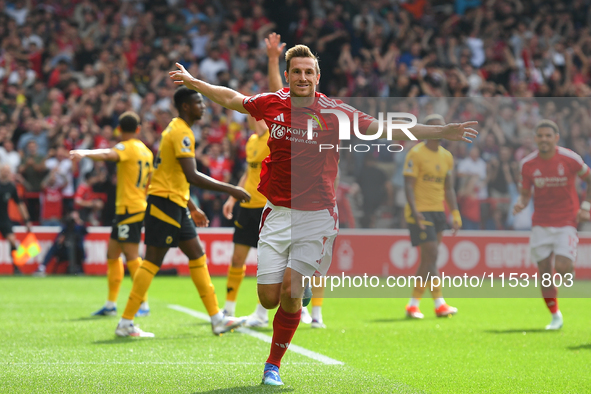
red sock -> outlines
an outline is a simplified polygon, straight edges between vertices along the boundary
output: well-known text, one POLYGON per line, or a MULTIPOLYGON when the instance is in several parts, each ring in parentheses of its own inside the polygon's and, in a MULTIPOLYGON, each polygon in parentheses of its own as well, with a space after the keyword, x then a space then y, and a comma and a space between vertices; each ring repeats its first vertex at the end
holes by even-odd
POLYGON ((294 313, 288 313, 284 311, 281 305, 280 305, 273 321, 273 334, 271 348, 269 357, 266 362, 280 367, 280 363, 283 356, 285 354, 299 324, 301 316, 301 309, 294 313))
POLYGON ((544 300, 550 312, 554 314, 555 313, 559 310, 557 298, 544 298, 544 300))

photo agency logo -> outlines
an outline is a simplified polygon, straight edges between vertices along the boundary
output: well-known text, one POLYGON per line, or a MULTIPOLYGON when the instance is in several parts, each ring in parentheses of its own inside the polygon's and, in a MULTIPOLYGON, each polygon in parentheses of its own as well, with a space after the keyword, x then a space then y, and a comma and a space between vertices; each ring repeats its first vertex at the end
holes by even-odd
MULTIPOLYGON (((400 130, 411 140, 417 141, 417 138, 408 130, 417 124, 417 119, 415 115, 409 113, 397 112, 379 112, 377 120, 378 128, 376 134, 364 134, 359 131, 359 118, 360 112, 351 107, 353 118, 353 133, 359 140, 366 141, 372 141, 384 138, 384 126, 386 130, 385 138, 389 141, 392 141, 392 134, 393 130, 400 130), (400 123, 401 120, 410 120, 410 123, 400 123)), ((363 152, 367 152, 373 149, 378 151, 382 148, 395 153, 403 150, 403 146, 399 144, 394 144, 374 143, 370 144, 364 143, 356 143, 354 144, 337 145, 331 144, 319 144, 319 151, 327 150, 363 152)), ((351 141, 351 127, 350 114, 342 110, 332 108, 330 109, 321 109, 320 114, 331 114, 337 117, 340 141, 351 141)), ((317 115, 307 113, 310 117, 307 121, 307 139, 312 140, 317 133, 313 130, 316 128, 324 129, 317 115)), ((367 116, 362 113, 362 116, 367 116)))

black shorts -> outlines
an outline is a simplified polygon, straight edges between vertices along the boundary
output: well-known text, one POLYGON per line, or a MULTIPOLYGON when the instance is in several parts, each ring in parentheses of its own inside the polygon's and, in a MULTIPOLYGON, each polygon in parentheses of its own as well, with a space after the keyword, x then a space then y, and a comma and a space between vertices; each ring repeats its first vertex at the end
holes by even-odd
POLYGON ((110 238, 118 242, 139 244, 141 240, 141 234, 144 218, 144 212, 138 212, 140 213, 115 215, 116 216, 113 222, 112 230, 110 238))
POLYGON ((259 227, 263 210, 263 208, 249 208, 239 207, 238 215, 234 223, 235 231, 233 237, 233 244, 239 244, 257 248, 259 237, 259 227))
POLYGON ((180 206, 169 199, 157 196, 149 195, 146 203, 148 203, 144 220, 145 224, 145 244, 150 246, 161 247, 177 247, 180 241, 186 241, 197 237, 196 227, 192 219, 188 208, 180 206))
POLYGON ((12 223, 9 219, 5 221, 0 221, 0 233, 5 240, 9 234, 13 234, 13 228, 12 223))
POLYGON ((408 226, 410 233, 411 242, 412 246, 417 246, 425 242, 433 241, 437 241, 437 233, 441 232, 447 228, 447 220, 444 212, 421 212, 425 219, 425 230, 421 230, 417 224, 413 223, 409 223, 408 226))

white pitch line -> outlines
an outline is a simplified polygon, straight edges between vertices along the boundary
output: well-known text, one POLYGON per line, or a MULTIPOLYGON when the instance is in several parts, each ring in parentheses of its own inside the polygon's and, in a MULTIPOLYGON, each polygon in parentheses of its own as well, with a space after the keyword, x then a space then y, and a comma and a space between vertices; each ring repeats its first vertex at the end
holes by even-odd
MULTIPOLYGON (((80 361, 82 362, 12 362, 0 363, 0 367, 23 366, 43 366, 66 365, 260 365, 260 362, 227 362, 223 361, 203 362, 136 362, 133 361, 129 362, 86 362, 80 361)), ((285 363, 285 365, 309 365, 309 362, 292 362, 290 363, 285 363)))
MULTIPOLYGON (((223 361, 215 362, 137 362, 131 361, 133 362, 36 362, 14 362, 0 363, 0 366, 34 365, 219 365, 223 364, 238 365, 260 365, 260 363, 252 362, 221 362, 223 361)), ((290 364, 296 364, 295 362, 290 364)))
MULTIPOLYGON (((344 363, 326 356, 304 348, 298 345, 290 344, 288 350, 294 351, 294 352, 305 356, 328 365, 344 365, 344 363)), ((204 313, 197 311, 178 305, 168 305, 168 308, 182 312, 202 320, 210 322, 210 317, 204 313)), ((272 337, 257 331, 242 327, 235 331, 251 336, 270 344, 272 343, 272 337)))

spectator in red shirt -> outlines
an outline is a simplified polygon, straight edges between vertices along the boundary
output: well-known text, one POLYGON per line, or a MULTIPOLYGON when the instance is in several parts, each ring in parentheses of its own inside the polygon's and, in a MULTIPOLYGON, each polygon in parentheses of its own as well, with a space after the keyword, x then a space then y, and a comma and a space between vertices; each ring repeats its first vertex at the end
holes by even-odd
POLYGON ((74 196, 74 209, 79 212, 81 219, 86 223, 93 225, 100 225, 99 219, 101 216, 101 211, 104 205, 103 201, 97 196, 93 190, 93 185, 97 180, 97 175, 93 172, 88 172, 85 176, 85 181, 79 185, 74 196))
MULTIPOLYGON (((205 172, 208 172, 211 177, 219 181, 228 182, 231 177, 233 163, 229 156, 229 152, 222 152, 222 145, 215 143, 213 144, 203 144, 198 147, 196 151, 196 158, 204 167, 205 172), (207 153, 203 154, 204 149, 207 149, 207 153)), ((203 210, 210 219, 213 227, 222 225, 222 195, 214 192, 204 191, 202 197, 203 210)))
POLYGON ((63 177, 57 172, 57 168, 56 168, 50 172, 42 182, 42 190, 40 194, 40 202, 41 208, 40 221, 42 226, 60 226, 63 214, 62 191, 66 184, 65 179, 60 182, 58 178, 63 177))
POLYGON ((215 179, 222 182, 229 182, 230 180, 232 168, 232 160, 230 160, 226 152, 222 153, 222 145, 215 143, 217 144, 211 144, 208 154, 200 158, 202 162, 209 170, 210 176, 215 179))
POLYGON ((63 59, 58 62, 58 64, 50 74, 48 83, 48 87, 52 88, 56 87, 70 78, 70 75, 68 71, 68 62, 63 59))
POLYGON ((463 223, 463 229, 470 230, 479 230, 480 228, 481 215, 479 195, 479 183, 480 181, 478 175, 470 175, 466 180, 464 185, 460 190, 458 194, 458 206, 459 206, 463 223))

